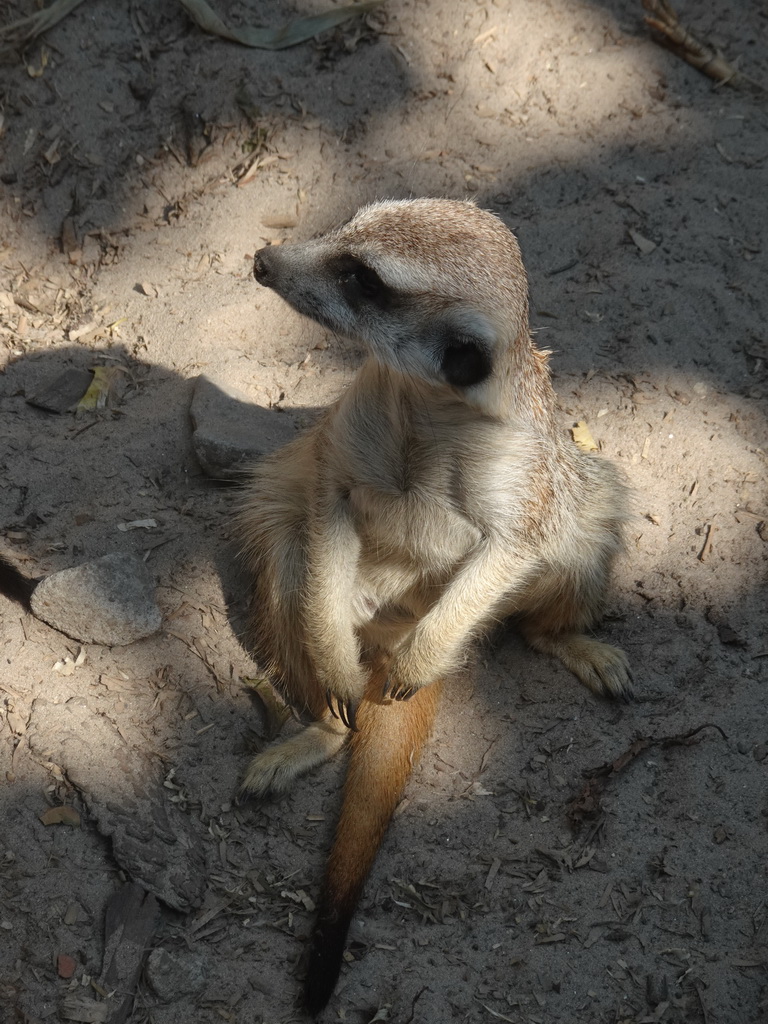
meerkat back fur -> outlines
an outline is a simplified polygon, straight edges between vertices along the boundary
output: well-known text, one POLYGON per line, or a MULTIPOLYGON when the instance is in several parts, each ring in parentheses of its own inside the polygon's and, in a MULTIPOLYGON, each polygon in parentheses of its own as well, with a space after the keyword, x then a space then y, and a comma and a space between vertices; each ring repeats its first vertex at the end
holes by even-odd
POLYGON ((432 727, 442 679, 460 665, 474 636, 511 615, 532 647, 557 656, 593 693, 622 698, 631 696, 631 679, 625 654, 585 633, 598 619, 612 561, 620 548, 626 492, 613 465, 578 448, 558 427, 546 354, 535 348, 529 328, 526 278, 517 241, 500 219, 469 202, 421 198, 367 205, 346 225, 313 241, 263 249, 255 255, 254 276, 300 312, 337 333, 362 342, 369 355, 350 387, 308 432, 254 468, 238 517, 245 559, 253 580, 252 648, 286 699, 311 720, 304 731, 253 758, 242 791, 260 798, 284 793, 298 776, 334 754, 352 736, 344 801, 315 926, 305 993, 307 1008, 318 1013, 329 997, 337 979, 347 928, 369 868, 413 764, 432 727))

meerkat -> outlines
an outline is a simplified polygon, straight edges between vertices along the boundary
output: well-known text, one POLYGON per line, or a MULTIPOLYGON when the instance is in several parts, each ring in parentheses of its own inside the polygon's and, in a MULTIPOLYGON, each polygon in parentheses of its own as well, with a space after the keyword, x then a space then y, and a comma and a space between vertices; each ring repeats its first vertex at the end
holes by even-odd
POLYGON ((527 281, 516 239, 499 218, 467 201, 421 199, 379 202, 361 209, 347 225, 309 242, 261 249, 254 257, 254 276, 300 313, 365 346, 368 356, 348 389, 306 433, 253 468, 239 512, 239 531, 252 582, 251 647, 286 700, 311 720, 304 730, 252 759, 241 792, 259 798, 286 793, 297 777, 330 757, 350 739, 350 760, 340 815, 312 937, 303 999, 314 1015, 326 1005, 338 978, 348 926, 373 860, 408 776, 433 725, 443 679, 461 664, 472 639, 500 620, 513 615, 531 647, 557 657, 595 694, 628 699, 633 688, 625 654, 585 633, 598 619, 612 561, 620 549, 626 491, 613 464, 579 449, 557 425, 547 354, 535 348, 529 327, 527 281))
POLYGON ((0 594, 20 604, 25 610, 29 611, 32 594, 39 581, 26 576, 9 560, 0 553, 0 594))

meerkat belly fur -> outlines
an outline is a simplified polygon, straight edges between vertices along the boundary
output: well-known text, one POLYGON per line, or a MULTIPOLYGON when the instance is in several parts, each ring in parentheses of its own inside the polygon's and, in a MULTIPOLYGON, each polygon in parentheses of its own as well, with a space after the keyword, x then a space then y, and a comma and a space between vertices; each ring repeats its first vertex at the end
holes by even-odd
POLYGON ((258 798, 285 793, 297 777, 331 756, 350 738, 350 761, 340 819, 328 866, 310 951, 304 1003, 317 1014, 335 987, 349 922, 385 829, 434 720, 442 679, 461 664, 472 638, 511 614, 534 649, 557 656, 593 693, 622 698, 631 696, 631 679, 624 653, 584 633, 598 618, 611 564, 620 547, 625 510, 625 490, 612 464, 578 449, 557 424, 547 356, 533 345, 528 322, 527 282, 516 239, 498 218, 469 202, 425 199, 381 202, 364 208, 345 226, 313 241, 263 249, 255 255, 254 276, 297 310, 337 333, 362 342, 369 355, 350 387, 311 430, 254 468, 238 518, 244 552, 253 580, 252 648, 287 700, 312 721, 303 731, 252 759, 242 791, 258 798))

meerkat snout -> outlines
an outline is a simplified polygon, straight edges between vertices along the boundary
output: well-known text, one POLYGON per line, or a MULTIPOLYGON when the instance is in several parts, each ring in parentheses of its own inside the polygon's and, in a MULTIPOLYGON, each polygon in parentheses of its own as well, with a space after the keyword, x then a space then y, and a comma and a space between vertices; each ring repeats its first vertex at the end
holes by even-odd
POLYGON ((270 269, 272 261, 271 259, 273 247, 267 246, 257 251, 254 256, 253 275, 257 282, 266 287, 270 287, 270 269))

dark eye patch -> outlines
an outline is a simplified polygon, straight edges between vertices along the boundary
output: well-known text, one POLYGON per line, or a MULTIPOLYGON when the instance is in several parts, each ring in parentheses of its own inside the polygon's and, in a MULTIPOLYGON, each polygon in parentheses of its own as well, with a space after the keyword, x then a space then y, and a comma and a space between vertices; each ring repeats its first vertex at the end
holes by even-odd
POLYGON ((386 292, 386 287, 379 276, 373 269, 368 267, 361 263, 352 273, 354 279, 361 292, 366 298, 375 299, 386 292))
POLYGON ((396 293, 383 282, 376 271, 355 257, 348 256, 340 259, 332 266, 332 272, 336 275, 341 289, 348 302, 353 306, 365 301, 370 302, 381 308, 390 308, 394 305, 396 298, 396 293))
POLYGON ((492 364, 488 353, 477 343, 473 341, 457 341, 446 346, 441 353, 441 369, 447 382, 456 387, 465 388, 480 384, 490 376, 492 371, 492 364))

